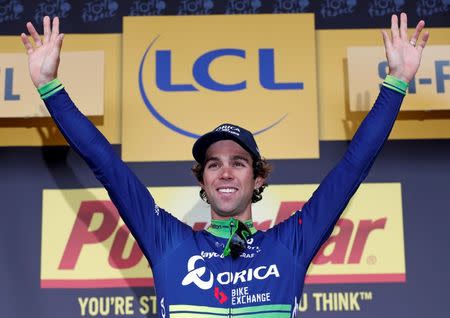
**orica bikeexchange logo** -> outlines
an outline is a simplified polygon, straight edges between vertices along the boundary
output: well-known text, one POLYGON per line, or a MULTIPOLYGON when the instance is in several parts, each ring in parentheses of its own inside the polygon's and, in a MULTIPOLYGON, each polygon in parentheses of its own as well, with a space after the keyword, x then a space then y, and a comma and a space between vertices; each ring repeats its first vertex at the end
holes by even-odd
POLYGON ((392 14, 400 12, 402 10, 402 6, 405 4, 405 0, 372 0, 370 3, 368 11, 369 15, 372 17, 388 16, 392 14))
POLYGON ((57 16, 61 18, 67 18, 68 14, 72 7, 70 3, 66 0, 48 0, 38 3, 37 8, 36 7, 34 14, 34 21, 39 24, 42 20, 44 16, 48 16, 52 17, 57 16))
POLYGON ((24 10, 24 8, 20 1, 14 0, 10 0, 12 1, 0 1, 0 23, 12 21, 19 20, 21 14, 24 10))
POLYGON ((322 16, 322 17, 326 18, 327 17, 335 17, 343 15, 347 15, 353 13, 355 8, 357 4, 357 0, 326 0, 322 2, 320 12, 322 16))
POLYGON ((118 2, 113 0, 95 0, 86 2, 81 15, 83 22, 93 22, 106 19, 114 17, 117 13, 119 6, 118 2))
POLYGON ((224 132, 238 136, 240 135, 240 130, 239 128, 232 125, 223 125, 215 129, 215 131, 220 132, 224 132))
POLYGON ((416 9, 418 17, 426 17, 431 16, 435 14, 439 14, 448 13, 450 8, 450 0, 435 0, 431 1, 427 0, 418 0, 416 9))
POLYGON ((204 258, 198 255, 193 255, 188 261, 187 266, 188 274, 184 278, 181 285, 185 286, 189 285, 193 283, 194 284, 201 289, 206 290, 210 289, 212 286, 214 281, 214 277, 211 271, 209 271, 209 279, 207 274, 206 276, 207 280, 202 280, 202 278, 205 274, 206 270, 206 267, 204 262, 204 258), (197 261, 201 261, 203 264, 203 266, 196 268, 195 265, 197 261))
POLYGON ((206 290, 212 288, 215 279, 221 285, 244 283, 254 280, 264 280, 270 277, 280 278, 280 274, 276 264, 272 264, 268 266, 264 265, 253 268, 247 268, 238 272, 231 272, 229 271, 218 273, 216 279, 212 272, 206 268, 206 263, 203 257, 199 255, 194 255, 188 260, 187 267, 188 272, 182 281, 182 286, 186 286, 193 284, 201 289, 206 290), (200 267, 196 267, 197 262, 201 263, 200 267), (209 275, 205 273, 208 271, 209 275))

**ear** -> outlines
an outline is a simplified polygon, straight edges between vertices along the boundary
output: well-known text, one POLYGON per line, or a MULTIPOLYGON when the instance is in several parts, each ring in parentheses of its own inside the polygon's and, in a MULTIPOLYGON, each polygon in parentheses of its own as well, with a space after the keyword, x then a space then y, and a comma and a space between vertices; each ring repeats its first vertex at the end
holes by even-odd
POLYGON ((257 178, 256 176, 254 189, 259 189, 265 182, 265 178, 264 178, 260 176, 258 176, 257 178))

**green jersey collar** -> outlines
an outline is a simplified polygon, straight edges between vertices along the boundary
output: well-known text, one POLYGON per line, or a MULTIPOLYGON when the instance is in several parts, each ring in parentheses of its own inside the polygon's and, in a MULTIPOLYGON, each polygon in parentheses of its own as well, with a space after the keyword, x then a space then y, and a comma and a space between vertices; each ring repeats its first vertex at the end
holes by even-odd
MULTIPOLYGON (((228 239, 233 232, 233 226, 234 228, 237 224, 237 220, 233 218, 231 218, 227 220, 211 220, 211 224, 208 228, 207 231, 212 234, 219 237, 228 239)), ((243 222, 249 229, 252 235, 257 231, 253 224, 253 220, 247 220, 243 222)))

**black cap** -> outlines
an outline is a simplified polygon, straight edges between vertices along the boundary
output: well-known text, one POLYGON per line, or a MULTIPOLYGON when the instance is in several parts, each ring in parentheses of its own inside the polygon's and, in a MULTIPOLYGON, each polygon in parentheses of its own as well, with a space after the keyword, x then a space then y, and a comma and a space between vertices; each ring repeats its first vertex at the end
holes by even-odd
POLYGON ((232 140, 236 142, 241 146, 247 151, 248 151, 254 160, 258 160, 261 159, 261 156, 255 140, 252 133, 244 128, 231 124, 226 123, 220 125, 212 131, 207 133, 202 136, 194 143, 192 151, 194 159, 199 163, 202 164, 204 163, 206 152, 209 146, 214 143, 221 140, 232 140))

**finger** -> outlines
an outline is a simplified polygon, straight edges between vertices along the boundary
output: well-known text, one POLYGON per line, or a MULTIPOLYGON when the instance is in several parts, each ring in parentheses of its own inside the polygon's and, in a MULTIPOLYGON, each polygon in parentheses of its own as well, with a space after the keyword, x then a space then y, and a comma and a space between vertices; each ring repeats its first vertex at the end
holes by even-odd
POLYGON ((64 36, 64 34, 59 34, 56 39, 56 45, 58 53, 58 56, 60 52, 62 47, 64 36))
POLYGON ((32 53, 33 53, 34 50, 32 45, 29 40, 27 35, 24 33, 21 34, 21 39, 24 46, 28 55, 32 53))
POLYGON ((397 15, 393 14, 391 18, 391 32, 393 41, 399 38, 398 20, 398 19, 397 15))
POLYGON ((33 39, 36 46, 38 47, 42 45, 42 43, 40 37, 38 33, 31 22, 28 22, 26 25, 27 28, 30 34, 33 39))
POLYGON ((417 43, 419 36, 421 32, 424 27, 425 23, 422 19, 417 25, 411 38, 410 43, 417 43))
POLYGON ((417 45, 417 49, 420 51, 418 52, 422 52, 422 51, 425 47, 429 37, 429 33, 427 30, 423 35, 421 40, 418 46, 417 45))
POLYGON ((50 18, 47 16, 46 15, 43 19, 44 38, 44 43, 48 43, 50 39, 51 33, 50 22, 50 18))
POLYGON ((392 44, 388 34, 385 30, 380 31, 382 32, 383 40, 386 51, 388 51, 392 48, 392 44))
POLYGON ((400 35, 401 39, 406 41, 408 40, 407 29, 407 16, 405 13, 401 13, 400 18, 400 35))
POLYGON ((52 41, 57 40, 59 33, 59 19, 60 18, 56 17, 53 19, 52 28, 51 39, 52 41))

